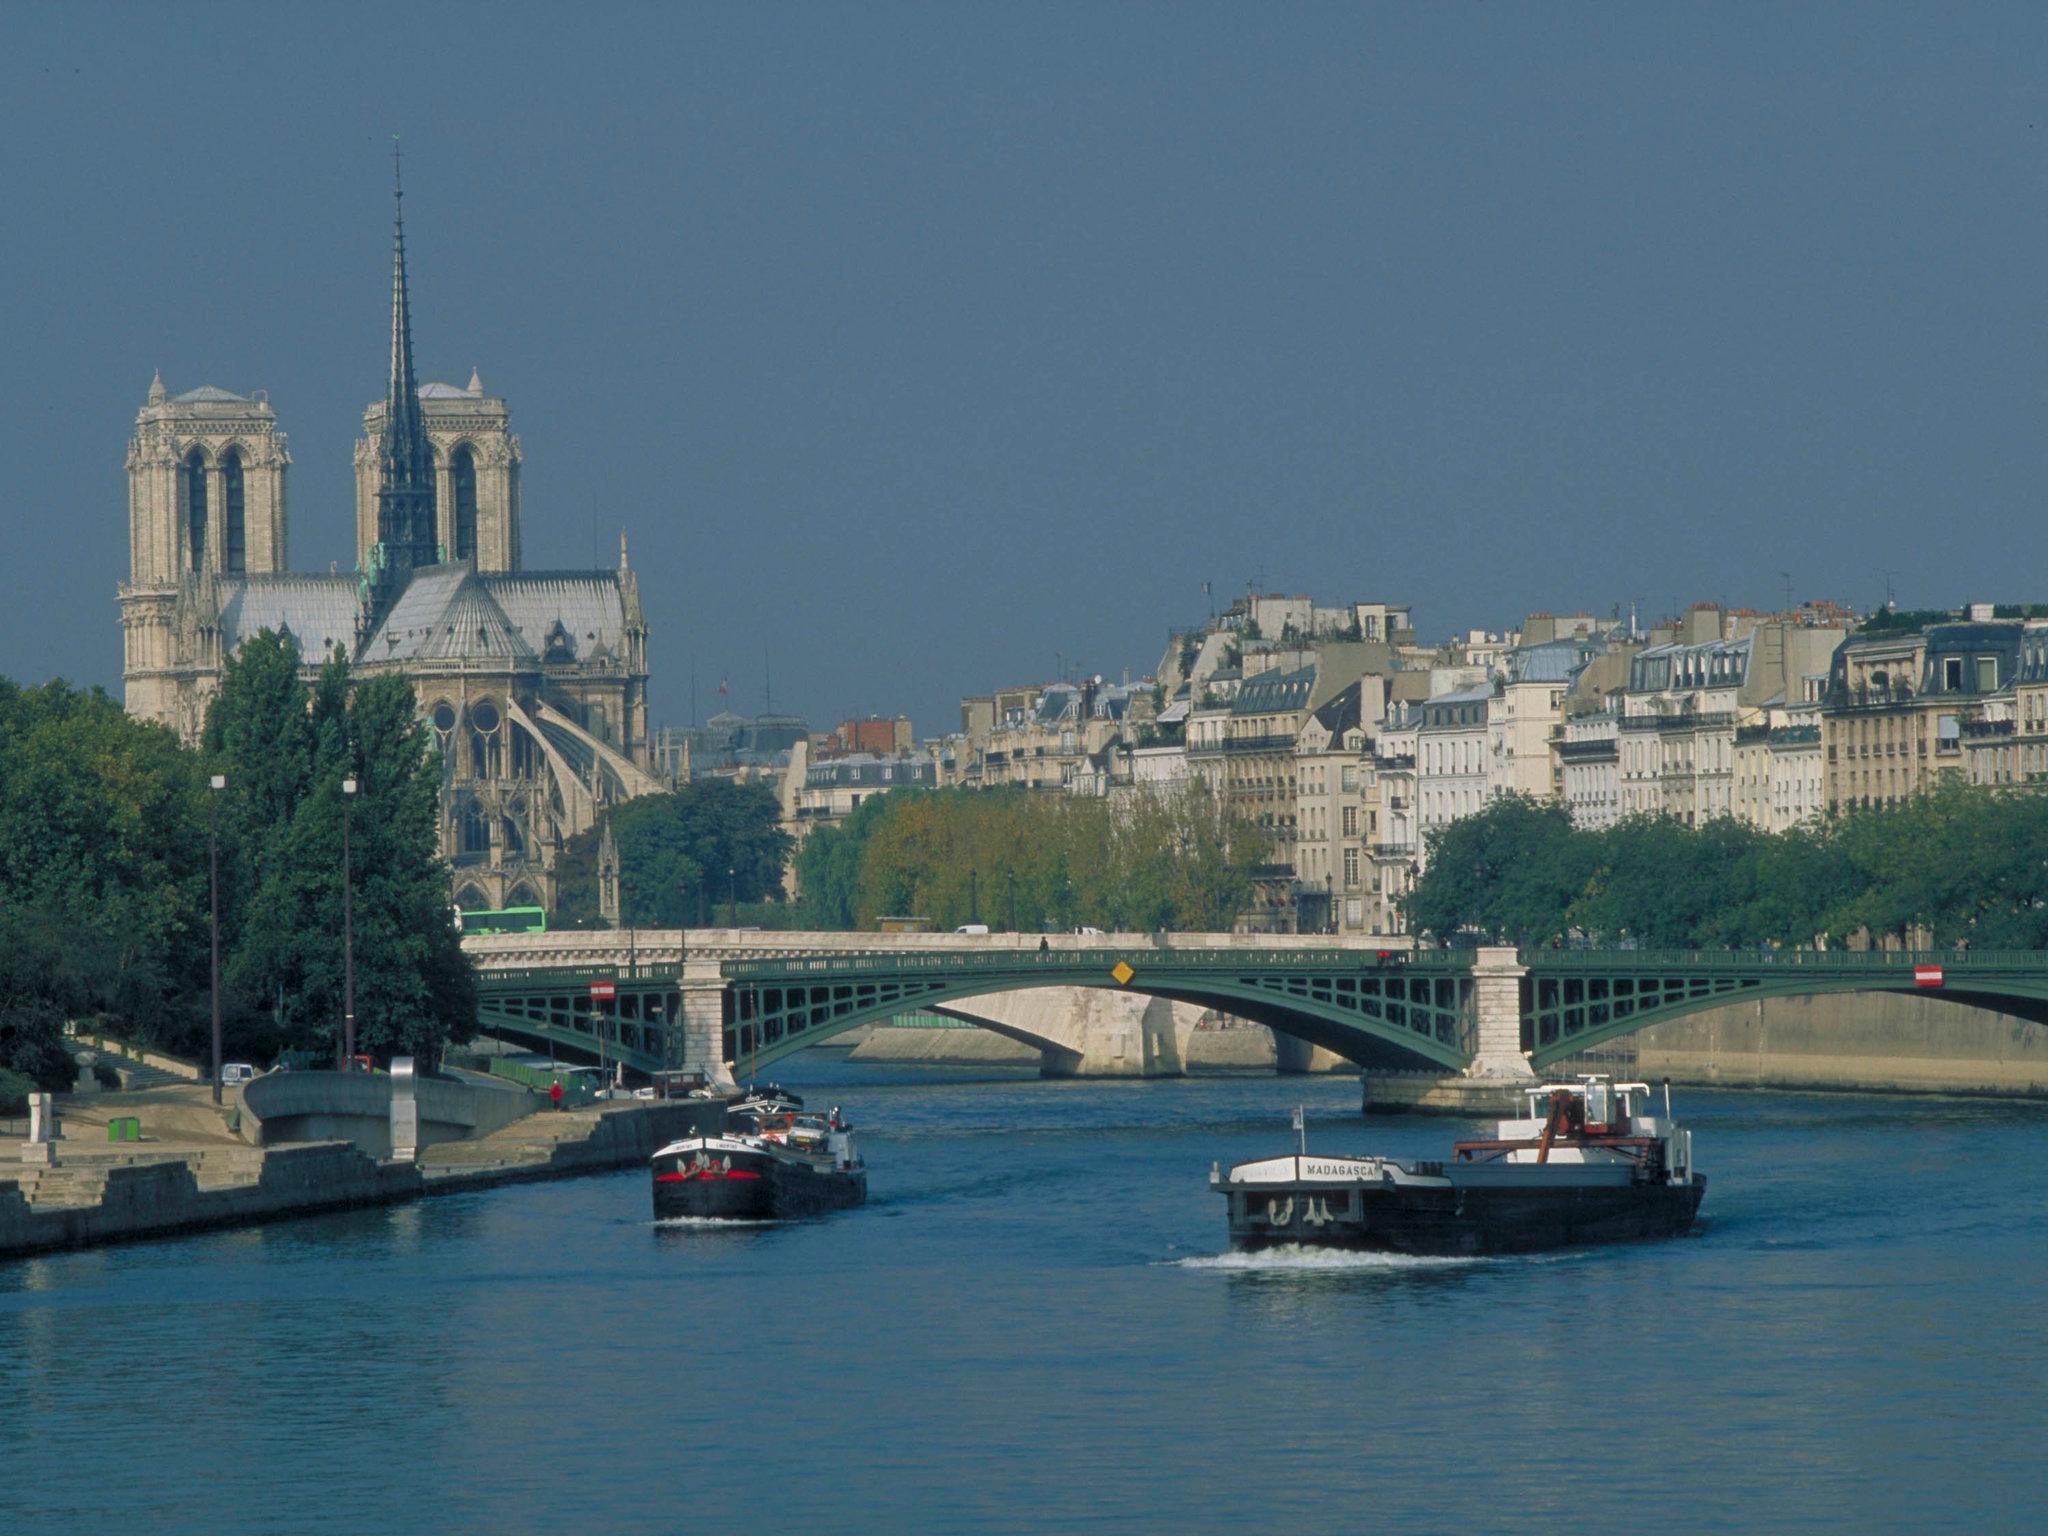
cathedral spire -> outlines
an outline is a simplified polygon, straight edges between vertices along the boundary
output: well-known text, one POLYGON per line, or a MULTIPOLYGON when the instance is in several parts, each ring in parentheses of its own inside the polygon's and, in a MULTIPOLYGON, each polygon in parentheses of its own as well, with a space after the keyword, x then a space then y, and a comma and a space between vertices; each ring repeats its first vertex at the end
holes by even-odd
POLYGON ((385 545, 390 568, 394 574, 437 562, 434 470, 420 405, 412 355, 408 293, 403 236, 402 195, 399 149, 394 142, 394 212, 390 360, 381 461, 382 481, 378 494, 379 540, 385 545))

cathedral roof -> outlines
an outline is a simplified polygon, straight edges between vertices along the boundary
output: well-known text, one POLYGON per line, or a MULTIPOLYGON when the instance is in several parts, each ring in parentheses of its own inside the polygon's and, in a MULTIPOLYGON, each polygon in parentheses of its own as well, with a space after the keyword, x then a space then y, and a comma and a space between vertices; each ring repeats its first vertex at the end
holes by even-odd
POLYGON ((277 633, 288 629, 297 642, 303 659, 318 664, 339 644, 346 655, 353 652, 357 611, 357 579, 352 575, 308 575, 276 574, 223 578, 220 625, 223 650, 227 652, 265 628, 277 633))
POLYGON ((465 400, 475 398, 471 391, 444 383, 430 382, 419 387, 417 393, 421 399, 446 399, 465 400))
POLYGON ((434 566, 417 572, 365 646, 363 661, 481 661, 508 666, 531 666, 539 660, 536 648, 527 642, 467 564, 434 566))
POLYGON ((173 402, 182 404, 203 403, 229 403, 244 404, 253 403, 253 397, 241 395, 212 385, 205 385, 171 396, 173 402))
POLYGON ((496 573, 479 579, 526 642, 552 661, 608 659, 623 654, 627 625, 624 596, 617 574, 609 571, 496 573))

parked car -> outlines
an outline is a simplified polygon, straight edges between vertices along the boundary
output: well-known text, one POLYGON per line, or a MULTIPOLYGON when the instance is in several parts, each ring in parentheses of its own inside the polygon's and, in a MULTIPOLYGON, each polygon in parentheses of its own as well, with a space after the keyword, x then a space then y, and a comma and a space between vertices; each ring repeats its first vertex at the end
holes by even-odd
POLYGON ((231 1062, 222 1064, 221 1073, 221 1082, 223 1086, 235 1086, 252 1080, 258 1073, 252 1064, 239 1062, 231 1062))
POLYGON ((988 936, 991 930, 987 924, 973 923, 959 926, 954 932, 963 935, 988 936))

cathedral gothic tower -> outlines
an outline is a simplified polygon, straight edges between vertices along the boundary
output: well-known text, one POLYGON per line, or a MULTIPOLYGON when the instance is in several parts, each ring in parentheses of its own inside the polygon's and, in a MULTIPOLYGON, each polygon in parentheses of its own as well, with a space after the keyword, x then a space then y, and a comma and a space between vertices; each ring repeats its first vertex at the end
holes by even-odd
POLYGON ((131 571, 119 590, 124 640, 125 703, 131 714, 180 722, 179 696, 189 693, 196 669, 218 668, 217 641, 193 596, 212 591, 215 577, 282 572, 288 567, 285 474, 290 455, 271 406, 260 391, 248 397, 209 385, 171 396, 158 375, 153 380, 127 453, 131 571))
MULTIPOLYGON (((520 439, 510 431, 506 401, 487 395, 475 370, 466 389, 433 382, 418 388, 418 402, 433 467, 436 540, 447 561, 469 564, 480 573, 509 573, 521 569, 520 518, 520 439)), ((379 493, 382 487, 388 402, 378 401, 367 407, 355 452, 357 557, 360 566, 379 537, 379 493)))

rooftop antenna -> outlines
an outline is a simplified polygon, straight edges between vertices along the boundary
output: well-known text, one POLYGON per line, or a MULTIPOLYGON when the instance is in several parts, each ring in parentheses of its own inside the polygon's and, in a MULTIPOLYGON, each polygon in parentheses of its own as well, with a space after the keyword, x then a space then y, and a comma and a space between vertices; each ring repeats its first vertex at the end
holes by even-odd
POLYGON ((1789 615, 1794 611, 1794 586, 1790 571, 1781 571, 1780 575, 1784 585, 1785 601, 1785 611, 1789 615))
POLYGON ((766 647, 764 645, 764 691, 763 714, 773 714, 772 695, 772 667, 766 647))

